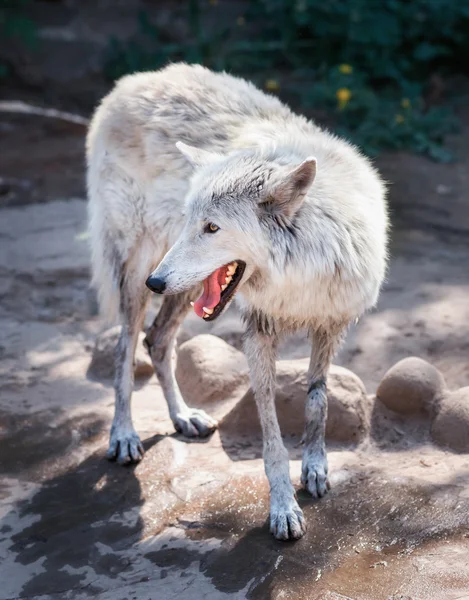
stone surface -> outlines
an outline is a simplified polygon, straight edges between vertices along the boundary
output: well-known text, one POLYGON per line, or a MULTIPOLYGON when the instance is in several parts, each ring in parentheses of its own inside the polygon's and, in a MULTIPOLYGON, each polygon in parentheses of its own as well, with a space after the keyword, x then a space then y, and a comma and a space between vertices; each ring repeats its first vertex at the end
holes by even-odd
MULTIPOLYGON (((366 435, 369 427, 366 392, 363 384, 357 376, 345 368, 333 365, 330 370, 327 384, 328 396, 328 416, 326 430, 326 436, 329 441, 358 442, 366 435)), ((283 436, 301 435, 304 427, 304 411, 308 382, 307 378, 308 360, 277 361, 277 378, 276 409, 283 436)), ((221 432, 231 434, 260 435, 260 424, 252 390, 249 390, 231 412, 226 415, 220 426, 221 432)))
MULTIPOLYGON (((89 374, 99 379, 106 379, 114 377, 115 367, 115 349, 119 338, 121 327, 115 326, 98 335, 96 339, 89 368, 89 374)), ((138 378, 152 377, 153 373, 153 367, 149 356, 143 344, 145 337, 144 333, 140 332, 137 344, 134 365, 134 376, 138 378)))
POLYGON ((326 438, 332 441, 343 442, 358 442, 365 437, 369 429, 369 415, 368 404, 365 387, 361 379, 350 370, 336 365, 332 365, 327 381, 328 397, 328 416, 326 428, 326 438))
POLYGON ((433 440, 440 445, 459 452, 469 452, 469 387, 464 387, 454 392, 448 393, 443 397, 440 404, 439 411, 432 424, 431 432, 433 440))
POLYGON ((18 276, 26 277, 30 286, 42 284, 46 282, 50 285, 60 282, 65 285, 72 277, 89 275, 89 250, 86 235, 86 206, 82 200, 75 199, 66 201, 57 201, 42 205, 34 205, 27 207, 25 216, 25 208, 16 208, 8 209, 0 221, 0 235, 2 239, 2 251, 0 255, 0 270, 13 271, 18 276), (26 244, 29 252, 23 251, 26 244))
POLYGON ((437 409, 438 403, 446 389, 444 378, 436 368, 427 362, 417 357, 410 357, 400 361, 388 370, 384 376, 377 390, 377 396, 387 408, 403 414, 413 414, 425 412, 432 413, 437 409))
POLYGON ((249 381, 248 366, 244 355, 221 339, 209 334, 202 334, 191 339, 180 346, 177 360, 176 377, 182 393, 187 403, 191 406, 200 406, 207 407, 211 404, 232 400, 234 396, 241 395, 248 385, 249 381))
POLYGON ((222 339, 230 345, 241 351, 242 351, 242 340, 245 329, 245 326, 235 303, 232 303, 224 313, 222 319, 216 319, 215 321, 207 322, 199 317, 192 311, 188 314, 178 335, 178 340, 181 344, 190 339, 198 335, 209 334, 216 336, 222 339))

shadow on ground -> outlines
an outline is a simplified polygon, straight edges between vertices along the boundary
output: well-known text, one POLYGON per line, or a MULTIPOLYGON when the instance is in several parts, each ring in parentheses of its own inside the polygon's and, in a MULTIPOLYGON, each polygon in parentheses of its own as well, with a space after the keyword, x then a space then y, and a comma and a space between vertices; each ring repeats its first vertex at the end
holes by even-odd
MULTIPOLYGON (((199 523, 186 524, 186 535, 191 540, 218 538, 224 540, 220 548, 207 552, 196 550, 166 548, 146 555, 157 567, 183 570, 194 561, 199 561, 199 569, 214 585, 218 591, 226 594, 243 591, 250 600, 285 598, 323 599, 326 591, 334 590, 345 597, 378 599, 387 598, 411 581, 415 565, 409 558, 413 554, 424 554, 441 541, 460 540, 468 549, 467 534, 469 500, 460 501, 459 492, 469 481, 469 470, 450 483, 439 485, 423 485, 403 479, 388 480, 377 468, 370 472, 358 472, 346 482, 337 485, 328 497, 319 502, 312 501, 304 492, 300 492, 299 499, 309 524, 306 537, 295 543, 276 542, 269 534, 267 522, 260 526, 266 509, 265 501, 256 504, 246 500, 252 492, 246 480, 231 488, 231 499, 211 499, 211 510, 203 515, 199 523)), ((467 569, 448 585, 448 590, 457 585, 467 586, 468 574, 467 569)), ((420 591, 433 588, 428 580, 420 591)))
MULTIPOLYGON (((15 508, 0 521, 0 531, 11 536, 8 552, 14 555, 14 562, 33 569, 22 591, 22 596, 50 594, 72 589, 94 589, 86 582, 90 579, 88 571, 92 571, 94 577, 117 578, 128 566, 128 561, 116 554, 117 550, 130 546, 141 537, 144 525, 139 513, 144 501, 139 479, 136 475, 135 467, 123 468, 104 459, 104 451, 97 451, 78 464, 67 466, 60 462, 63 456, 70 458, 80 445, 90 441, 103 431, 103 419, 92 416, 66 420, 53 430, 47 422, 36 417, 9 417, 7 421, 8 434, 0 438, 0 452, 3 457, 10 456, 12 461, 2 463, 0 473, 11 478, 15 475, 21 478, 33 471, 38 484, 36 493, 12 503, 15 508), (47 471, 47 461, 52 462, 57 475, 47 479, 44 475, 47 471), (17 531, 10 523, 12 516, 19 526, 17 531), (40 564, 39 573, 35 574, 34 567, 40 564), (31 523, 23 528, 23 523, 31 523)), ((147 451, 163 437, 155 436, 145 441, 144 447, 147 451)), ((6 572, 1 579, 8 578, 6 572)))
POLYGON ((2 456, 11 456, 17 461, 1 468, 2 475, 22 478, 32 469, 36 474, 36 489, 6 503, 9 508, 0 521, 1 543, 7 543, 6 560, 0 570, 7 591, 10 573, 19 567, 24 580, 18 594, 8 593, 0 598, 29 597, 66 593, 68 598, 98 597, 119 600, 129 597, 122 590, 129 580, 135 587, 135 597, 143 598, 138 586, 153 582, 155 591, 150 600, 164 600, 175 593, 181 598, 244 598, 252 600, 296 599, 323 600, 333 591, 336 599, 373 600, 401 598, 395 594, 411 593, 425 600, 456 598, 442 593, 465 588, 469 579, 467 530, 469 523, 469 465, 450 478, 434 474, 432 482, 400 475, 400 459, 392 451, 333 471, 334 485, 330 494, 318 503, 299 491, 299 498, 309 525, 307 535, 295 544, 275 541, 268 532, 268 491, 261 462, 240 460, 230 475, 212 485, 206 480, 191 488, 190 477, 207 466, 199 457, 222 451, 215 436, 204 444, 188 444, 176 436, 155 436, 145 440, 146 458, 138 467, 123 468, 104 459, 103 421, 97 415, 64 422, 60 427, 50 428, 45 414, 42 421, 6 423, 11 430, 1 441, 2 456), (80 441, 103 443, 102 449, 72 464, 55 461, 55 475, 47 476, 47 454, 53 447, 70 460, 80 441), (158 596, 158 586, 163 580, 168 587, 158 596), (213 588, 215 596, 201 591, 204 585, 213 588), (242 470, 253 464, 250 472, 242 470))

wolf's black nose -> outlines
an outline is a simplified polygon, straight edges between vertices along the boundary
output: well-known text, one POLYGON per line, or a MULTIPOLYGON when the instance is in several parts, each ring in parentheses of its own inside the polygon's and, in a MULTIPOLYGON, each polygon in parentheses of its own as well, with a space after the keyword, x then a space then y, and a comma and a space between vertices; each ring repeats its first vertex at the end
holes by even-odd
POLYGON ((146 281, 146 285, 151 291, 156 293, 161 294, 165 291, 166 286, 166 282, 163 279, 150 275, 146 281))

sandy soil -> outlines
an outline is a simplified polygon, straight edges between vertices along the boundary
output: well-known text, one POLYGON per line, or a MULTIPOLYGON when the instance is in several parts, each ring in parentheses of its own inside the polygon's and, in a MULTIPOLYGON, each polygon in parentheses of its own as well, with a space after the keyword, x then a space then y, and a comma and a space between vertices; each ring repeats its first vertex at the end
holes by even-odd
MULTIPOLYGON (((94 338, 101 328, 89 290, 83 181, 83 132, 76 127, 24 116, 1 120, 0 296, 0 599, 78 599, 92 597, 104 600, 235 599, 380 600, 469 600, 469 455, 448 453, 430 444, 426 420, 404 421, 386 413, 360 447, 330 446, 331 494, 317 503, 298 492, 309 526, 307 537, 295 544, 276 543, 267 532, 268 492, 257 440, 223 439, 223 432, 202 443, 189 443, 173 432, 156 378, 137 381, 134 402, 135 423, 147 449, 144 462, 126 470, 103 459, 113 407, 112 381, 87 375, 94 338)), ((400 154, 383 158, 379 165, 391 183, 393 233, 391 270, 377 310, 363 318, 350 335, 337 361, 361 376, 371 396, 386 370, 401 358, 415 354, 438 366, 451 390, 469 384, 469 316, 468 289, 469 206, 467 192, 469 158, 468 127, 451 142, 461 157, 455 165, 436 165, 424 159, 400 154)), ((239 347, 241 328, 234 309, 211 327, 191 316, 181 332, 181 341, 209 331, 239 347)), ((306 341, 299 336, 284 343, 281 357, 299 358, 309 355, 306 341)), ((290 439, 293 481, 299 484, 300 450, 290 439)), ((212 413, 223 414, 225 398, 213 399, 212 413)))

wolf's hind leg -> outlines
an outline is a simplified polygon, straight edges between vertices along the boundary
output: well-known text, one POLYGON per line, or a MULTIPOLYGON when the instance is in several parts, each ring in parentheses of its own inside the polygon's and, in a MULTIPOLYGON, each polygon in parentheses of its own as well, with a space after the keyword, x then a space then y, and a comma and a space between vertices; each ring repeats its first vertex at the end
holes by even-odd
POLYGON ((263 437, 263 454, 265 470, 270 486, 270 530, 276 538, 282 540, 297 539, 303 536, 306 530, 305 519, 296 499, 289 472, 289 460, 288 453, 283 443, 275 406, 275 367, 277 340, 277 336, 264 333, 260 331, 253 318, 247 329, 244 347, 250 368, 251 380, 261 424, 263 437))
POLYGON ((327 396, 326 383, 327 373, 333 357, 343 338, 345 331, 345 326, 335 324, 328 327, 320 327, 312 331, 312 350, 309 371, 309 385, 307 395, 305 413, 305 429, 303 437, 305 444, 303 455, 301 481, 304 487, 316 498, 324 496, 329 489, 327 456, 325 446, 325 433, 327 414, 327 396))
POLYGON ((142 329, 145 311, 149 296, 149 292, 138 278, 133 277, 129 280, 124 273, 121 279, 120 300, 120 309, 122 320, 122 329, 116 349, 115 370, 115 413, 110 436, 110 442, 107 457, 111 460, 116 459, 121 464, 140 461, 144 453, 143 447, 133 425, 131 415, 131 398, 134 381, 134 356, 139 333, 142 329))
POLYGON ((189 408, 183 399, 175 377, 175 340, 177 332, 185 316, 190 308, 190 301, 194 299, 196 295, 194 291, 172 296, 165 296, 159 312, 150 328, 148 329, 145 341, 151 357, 155 372, 165 396, 172 421, 176 430, 181 432, 188 437, 207 437, 217 426, 217 422, 202 410, 189 408))

